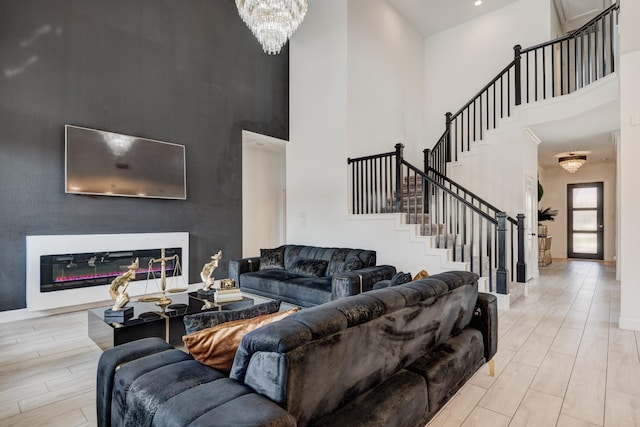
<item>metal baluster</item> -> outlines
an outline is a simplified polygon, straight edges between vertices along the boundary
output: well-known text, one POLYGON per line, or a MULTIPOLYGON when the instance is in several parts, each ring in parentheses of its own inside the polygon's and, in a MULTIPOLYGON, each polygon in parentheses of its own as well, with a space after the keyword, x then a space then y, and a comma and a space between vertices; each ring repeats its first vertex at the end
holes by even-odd
POLYGON ((476 99, 474 99, 473 102, 473 140, 475 143, 476 139, 476 119, 477 115, 476 108, 476 99))
POLYGON ((489 108, 489 91, 487 87, 485 99, 486 119, 486 130, 489 130, 489 115, 490 117, 489 108))
POLYGON ((471 120, 470 113, 470 109, 468 105, 466 109, 467 111, 467 150, 465 151, 470 151, 470 134, 471 136, 470 127, 471 120))
POLYGON ((606 68, 607 61, 606 58, 607 34, 606 36, 606 23, 605 16, 603 16, 601 22, 602 20, 602 63, 603 77, 607 75, 606 68))
POLYGON ((480 140, 484 139, 483 138, 483 133, 482 135, 483 128, 483 121, 482 110, 483 112, 482 105, 482 92, 480 95, 479 101, 480 99, 479 105, 480 103, 479 114, 479 124, 480 140))
POLYGON ((538 49, 534 50, 534 84, 535 100, 537 103, 538 99, 538 50, 536 50, 538 49))
POLYGON ((552 98, 556 96, 555 81, 555 44, 551 44, 551 73, 552 87, 551 96, 552 98))
MULTIPOLYGON (((545 47, 543 47, 542 50, 542 80, 543 78, 542 85, 542 90, 543 100, 546 100, 546 62, 545 47)), ((551 44, 551 52, 553 48, 551 44)))
POLYGON ((613 11, 609 13, 610 21, 610 27, 609 25, 610 33, 610 55, 611 69, 611 73, 615 72, 615 65, 614 44, 614 15, 613 11))
POLYGON ((479 276, 483 278, 483 226, 483 222, 484 220, 482 216, 479 216, 479 231, 478 235, 479 243, 478 249, 479 248, 478 266, 479 276))
MULTIPOLYGON (((503 85, 504 87, 503 80, 503 75, 501 75, 500 78, 500 117, 502 120, 503 116, 503 101, 504 97, 503 92, 503 85)), ((494 129, 495 127, 495 122, 494 124, 494 129)))
POLYGON ((563 50, 564 41, 560 41, 560 65, 560 95, 564 95, 564 71, 562 65, 564 49, 563 50))
POLYGON ((600 76, 599 75, 600 72, 599 67, 599 52, 598 43, 599 35, 598 31, 599 27, 598 22, 597 20, 594 24, 594 45, 595 67, 595 79, 598 80, 600 76))
POLYGON ((496 127, 496 83, 495 81, 493 85, 492 84, 493 92, 493 129, 497 128, 496 127))
POLYGON ((510 74, 510 70, 508 70, 507 73, 507 117, 510 117, 510 74))
POLYGON ((475 217, 474 213, 471 209, 470 211, 471 223, 471 229, 470 233, 471 237, 470 248, 470 266, 472 272, 474 269, 474 252, 475 230, 475 217))
POLYGON ((529 70, 530 66, 529 55, 530 51, 527 51, 526 54, 525 58, 526 66, 526 76, 525 80, 526 84, 526 95, 527 103, 531 102, 530 101, 530 98, 529 93, 530 87, 529 70))

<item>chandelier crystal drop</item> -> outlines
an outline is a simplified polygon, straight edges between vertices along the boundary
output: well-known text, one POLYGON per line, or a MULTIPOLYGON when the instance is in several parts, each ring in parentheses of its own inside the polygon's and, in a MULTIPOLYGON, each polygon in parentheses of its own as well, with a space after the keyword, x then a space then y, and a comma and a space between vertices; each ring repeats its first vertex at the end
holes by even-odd
POLYGON ((558 161, 559 161, 560 166, 570 173, 574 173, 585 163, 587 159, 587 155, 571 155, 564 157, 560 157, 558 161))
POLYGON ((278 54, 283 46, 296 30, 304 18, 307 10, 307 0, 236 0, 236 4, 240 16, 245 23, 251 30, 262 46, 264 51, 269 54, 278 54))

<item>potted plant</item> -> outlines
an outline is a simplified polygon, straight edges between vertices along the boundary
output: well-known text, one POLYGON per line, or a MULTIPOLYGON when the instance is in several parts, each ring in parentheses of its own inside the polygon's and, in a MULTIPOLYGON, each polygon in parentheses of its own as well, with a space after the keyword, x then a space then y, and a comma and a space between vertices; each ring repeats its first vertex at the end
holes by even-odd
POLYGON ((542 209, 538 209, 538 235, 543 237, 547 235, 547 226, 539 223, 546 221, 554 221, 556 215, 558 215, 558 210, 554 210, 549 207, 542 209))

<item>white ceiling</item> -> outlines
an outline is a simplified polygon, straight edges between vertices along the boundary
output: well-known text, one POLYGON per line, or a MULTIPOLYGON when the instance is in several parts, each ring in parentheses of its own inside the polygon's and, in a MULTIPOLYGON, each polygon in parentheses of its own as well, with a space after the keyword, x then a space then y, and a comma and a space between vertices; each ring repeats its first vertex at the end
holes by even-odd
POLYGON ((474 6, 474 0, 387 0, 410 24, 426 37, 462 23, 517 1, 518 0, 483 0, 483 4, 479 6, 474 6))
POLYGON ((599 162, 614 162, 616 157, 615 147, 613 142, 612 135, 619 127, 619 103, 613 102, 587 112, 581 115, 568 119, 541 124, 529 127, 542 142, 538 148, 538 163, 543 167, 551 167, 557 165, 558 159, 556 155, 563 152, 582 151, 592 151, 587 156, 588 162, 592 163, 599 162))
MULTIPOLYGON (((518 1, 519 0, 483 0, 482 4, 474 7, 474 0, 387 0, 410 24, 426 37, 457 25, 518 1)), ((554 6, 564 30, 568 32, 581 26, 596 15, 613 2, 613 0, 553 0, 554 6)))

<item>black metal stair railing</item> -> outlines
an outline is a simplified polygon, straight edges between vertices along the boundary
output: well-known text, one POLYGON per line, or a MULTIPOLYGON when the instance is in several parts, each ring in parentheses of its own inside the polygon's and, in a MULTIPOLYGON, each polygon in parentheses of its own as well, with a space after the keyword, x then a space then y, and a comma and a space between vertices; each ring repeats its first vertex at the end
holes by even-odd
POLYGON ((395 152, 349 159, 352 193, 351 210, 352 214, 403 213, 408 224, 415 224, 421 235, 432 236, 434 247, 452 250, 452 260, 469 263, 470 270, 488 278, 489 290, 504 294, 508 293, 508 280, 524 281, 525 270, 524 255, 524 215, 518 215, 517 221, 449 179, 434 171, 423 171, 403 159, 403 145, 397 143, 395 152))
POLYGON ((516 106, 569 94, 616 71, 615 57, 617 38, 615 28, 618 22, 619 4, 615 3, 578 29, 560 38, 524 49, 519 45, 514 46, 514 59, 462 107, 456 113, 445 113, 445 131, 430 151, 429 166, 443 175, 447 175, 446 166, 448 162, 458 160, 460 154, 470 150, 471 143, 482 139, 486 132, 497 127, 498 119, 510 117, 516 106))

